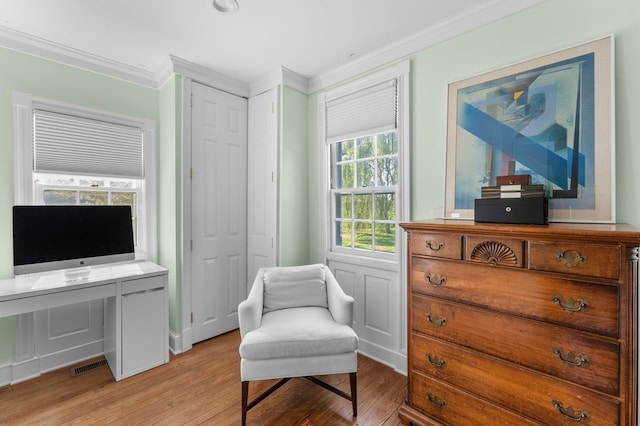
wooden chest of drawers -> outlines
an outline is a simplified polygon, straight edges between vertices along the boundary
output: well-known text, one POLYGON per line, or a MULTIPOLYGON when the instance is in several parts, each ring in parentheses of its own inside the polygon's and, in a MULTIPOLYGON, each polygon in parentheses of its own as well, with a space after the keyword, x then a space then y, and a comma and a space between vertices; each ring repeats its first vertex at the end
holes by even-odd
POLYGON ((592 425, 635 425, 637 420, 638 377, 637 366, 637 264, 640 230, 626 225, 554 224, 542 226, 479 224, 474 222, 433 220, 400 224, 408 232, 408 396, 399 414, 404 423, 418 425, 592 425))

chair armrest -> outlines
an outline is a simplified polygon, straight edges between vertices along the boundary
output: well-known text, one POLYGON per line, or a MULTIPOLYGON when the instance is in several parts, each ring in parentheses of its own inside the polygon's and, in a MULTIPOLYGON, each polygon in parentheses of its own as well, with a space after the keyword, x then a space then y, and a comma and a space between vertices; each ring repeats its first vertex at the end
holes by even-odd
POLYGON ((331 314, 336 322, 347 325, 351 327, 353 322, 354 298, 346 294, 341 287, 329 269, 325 264, 325 278, 327 287, 328 307, 331 314))
POLYGON ((260 268, 257 273, 250 291, 247 298, 238 305, 238 316, 241 339, 249 332, 259 327, 261 323, 263 308, 264 283, 263 279, 266 268, 260 268))

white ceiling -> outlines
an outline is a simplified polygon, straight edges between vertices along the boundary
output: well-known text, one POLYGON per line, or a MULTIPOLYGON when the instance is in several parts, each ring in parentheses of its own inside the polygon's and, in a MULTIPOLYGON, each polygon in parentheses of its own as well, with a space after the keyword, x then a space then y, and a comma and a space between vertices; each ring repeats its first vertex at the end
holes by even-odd
POLYGON ((407 43, 416 49, 430 45, 531 6, 541 0, 239 0, 240 10, 234 15, 224 15, 214 9, 208 0, 0 0, 0 46, 34 52, 44 57, 43 51, 58 51, 70 58, 77 58, 96 63, 100 62, 143 75, 159 75, 171 55, 189 63, 208 68, 249 84, 280 68, 284 67, 310 80, 360 62, 372 61, 377 56, 386 61, 394 55, 408 54, 407 43))

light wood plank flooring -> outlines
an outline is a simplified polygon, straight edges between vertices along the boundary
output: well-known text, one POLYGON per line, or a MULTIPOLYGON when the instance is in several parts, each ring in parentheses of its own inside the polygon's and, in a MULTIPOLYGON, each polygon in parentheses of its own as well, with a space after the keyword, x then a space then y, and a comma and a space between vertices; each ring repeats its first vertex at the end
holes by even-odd
MULTIPOLYGON (((0 425, 240 425, 240 405, 241 387, 239 373, 239 333, 235 331, 195 345, 191 351, 171 357, 170 363, 115 383, 107 366, 73 377, 67 367, 21 383, 0 388, 0 425)), ((360 356, 358 370, 358 417, 353 419, 350 402, 302 378, 292 379, 275 393, 248 412, 248 425, 315 425, 401 425, 397 413, 406 393, 406 377, 364 356, 360 356)), ((348 392, 349 388, 348 375, 323 376, 326 381, 348 392)), ((276 381, 265 381, 250 384, 250 400, 276 381)))

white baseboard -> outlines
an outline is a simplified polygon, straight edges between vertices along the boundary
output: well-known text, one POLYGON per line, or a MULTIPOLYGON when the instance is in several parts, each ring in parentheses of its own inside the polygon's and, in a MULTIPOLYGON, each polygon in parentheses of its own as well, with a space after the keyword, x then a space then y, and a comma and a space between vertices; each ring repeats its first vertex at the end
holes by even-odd
POLYGON ((62 351, 42 356, 37 356, 26 360, 8 363, 0 367, 0 386, 19 383, 39 376, 47 372, 55 370, 84 361, 85 360, 99 356, 104 353, 104 342, 100 340, 76 347, 66 349, 62 351))
POLYGON ((11 384, 12 374, 12 363, 5 363, 7 364, 0 365, 0 387, 5 386, 11 384))
POLYGON ((66 349, 62 351, 38 357, 39 365, 39 370, 40 374, 55 370, 84 361, 85 360, 100 356, 104 354, 104 340, 99 340, 76 347, 66 349))
POLYGON ((176 334, 173 330, 169 330, 169 349, 171 353, 175 355, 179 354, 183 352, 183 339, 182 335, 178 334, 176 334))
MULTIPOLYGON (((104 340, 99 340, 83 345, 71 348, 67 348, 62 351, 42 356, 36 356, 25 360, 6 363, 0 366, 0 386, 4 386, 19 383, 39 376, 44 373, 62 368, 99 356, 104 355, 104 340)), ((170 331, 169 339, 171 352, 177 354, 184 351, 183 344, 183 337, 170 331)))
POLYGON ((188 351, 192 349, 192 329, 189 327, 183 330, 181 334, 177 333, 173 330, 169 330, 169 349, 174 355, 182 353, 188 351))
POLYGON ((395 371, 406 376, 407 365, 406 358, 403 354, 395 352, 389 349, 367 341, 360 339, 358 346, 358 352, 363 355, 391 368, 395 371))

